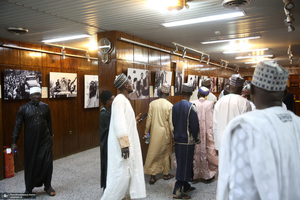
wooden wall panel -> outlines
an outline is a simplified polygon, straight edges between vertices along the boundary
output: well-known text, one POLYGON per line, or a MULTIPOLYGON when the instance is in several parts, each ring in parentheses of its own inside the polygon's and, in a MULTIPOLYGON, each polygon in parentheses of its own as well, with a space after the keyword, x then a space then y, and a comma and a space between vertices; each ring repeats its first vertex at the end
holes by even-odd
MULTIPOLYGON (((1 181, 4 177, 4 156, 2 152, 3 142, 3 136, 2 119, 2 99, 1 97, 0 99, 0 149, 1 147, 0 156, 0 179, 1 181)), ((0 87, 2 87, 2 78, 0 78, 0 87)), ((3 89, 4 88, 1 88, 1 92, 3 89)), ((2 94, 0 94, 0 95, 2 98, 2 94)), ((1 49, 0 51, 1 53, 1 49)))
MULTIPOLYGON (((3 65, 11 66, 15 66, 15 67, 20 65, 20 59, 19 51, 14 49, 8 48, 0 47, 0 64, 3 65)), ((1 39, 0 41, 4 43, 5 44, 19 46, 19 42, 14 41, 6 40, 1 39)))

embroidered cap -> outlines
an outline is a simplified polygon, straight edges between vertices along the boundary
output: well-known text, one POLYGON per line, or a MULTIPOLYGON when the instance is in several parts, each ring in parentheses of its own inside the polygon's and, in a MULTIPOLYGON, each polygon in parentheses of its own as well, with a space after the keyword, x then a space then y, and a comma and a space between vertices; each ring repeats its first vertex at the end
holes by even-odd
POLYGON ((166 93, 166 94, 170 93, 170 85, 167 83, 163 83, 161 87, 160 85, 160 90, 162 93, 166 93))
POLYGON ((203 95, 207 96, 209 93, 209 89, 203 86, 199 88, 199 92, 203 95))
POLYGON ((115 88, 116 86, 118 89, 122 87, 127 81, 128 79, 126 75, 122 73, 123 74, 118 75, 114 81, 115 88))
POLYGON ((110 91, 106 90, 104 90, 100 95, 100 99, 103 104, 105 104, 113 95, 110 91))
POLYGON ((259 63, 255 69, 252 80, 252 84, 257 87, 270 91, 284 91, 286 88, 289 72, 288 70, 281 67, 276 63, 271 61, 264 61, 260 63, 259 63))
POLYGON ((31 87, 30 90, 30 94, 39 93, 41 94, 41 90, 40 87, 31 87))
POLYGON ((209 87, 211 86, 211 79, 210 78, 206 78, 204 81, 203 79, 202 86, 209 87))
POLYGON ((188 93, 192 93, 193 91, 193 85, 187 83, 183 83, 182 88, 182 92, 188 93))
POLYGON ((241 74, 233 74, 230 79, 230 85, 238 87, 243 87, 243 85, 244 79, 239 75, 241 74))

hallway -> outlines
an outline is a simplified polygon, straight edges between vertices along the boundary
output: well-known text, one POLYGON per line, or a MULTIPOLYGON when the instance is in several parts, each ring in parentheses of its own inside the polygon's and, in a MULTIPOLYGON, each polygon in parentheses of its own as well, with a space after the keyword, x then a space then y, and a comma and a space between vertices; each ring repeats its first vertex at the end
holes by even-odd
MULTIPOLYGON (((54 170, 52 180, 52 186, 56 191, 56 197, 50 197, 44 192, 43 187, 36 188, 32 191, 37 194, 36 199, 41 199, 78 200, 93 200, 100 199, 102 195, 102 189, 100 189, 100 148, 98 147, 60 159, 54 161, 54 170)), ((153 185, 149 185, 150 175, 145 176, 147 196, 146 200, 157 200, 172 199, 172 190, 175 182, 174 178, 165 182, 162 178, 162 175, 158 175, 157 178, 161 178, 153 185)), ((17 172, 14 177, 6 179, 0 181, 0 193, 20 193, 25 191, 24 178, 24 171, 17 172)), ((197 189, 191 192, 192 199, 199 200, 214 200, 216 196, 217 181, 208 184, 200 182, 192 185, 197 189)), ((173 174, 175 173, 175 169, 173 167, 173 174)))

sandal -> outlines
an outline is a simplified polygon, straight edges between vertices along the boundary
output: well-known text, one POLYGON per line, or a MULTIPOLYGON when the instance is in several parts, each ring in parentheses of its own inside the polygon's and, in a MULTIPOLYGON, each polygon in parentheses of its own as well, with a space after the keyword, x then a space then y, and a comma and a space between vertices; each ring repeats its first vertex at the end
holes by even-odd
POLYGON ((50 186, 48 189, 44 188, 45 192, 50 196, 55 196, 56 193, 54 189, 50 186))
POLYGON ((156 177, 151 175, 151 177, 149 183, 151 185, 153 185, 156 181, 156 177))
POLYGON ((182 192, 186 193, 190 192, 196 189, 196 188, 191 186, 188 190, 182 192))
POLYGON ((181 193, 183 194, 179 195, 173 195, 173 198, 176 199, 189 199, 192 197, 186 194, 181 193))
POLYGON ((166 180, 168 180, 174 178, 174 175, 170 174, 166 175, 164 175, 163 179, 166 180))

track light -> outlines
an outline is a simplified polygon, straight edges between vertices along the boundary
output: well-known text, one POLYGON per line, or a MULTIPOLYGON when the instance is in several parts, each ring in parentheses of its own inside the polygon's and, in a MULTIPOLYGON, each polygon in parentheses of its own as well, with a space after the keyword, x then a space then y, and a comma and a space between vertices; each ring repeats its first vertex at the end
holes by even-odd
POLYGON ((186 53, 186 49, 184 48, 182 56, 182 58, 185 58, 186 53))
POLYGON ((88 52, 86 52, 87 61, 90 62, 90 56, 88 52))
POLYGON ((294 5, 294 3, 290 0, 283 0, 284 5, 285 3, 284 7, 288 10, 289 10, 293 9, 294 5))
POLYGON ((293 32, 295 29, 292 24, 289 24, 288 27, 288 32, 293 32))
POLYGON ((286 22, 288 23, 290 23, 296 20, 294 18, 292 15, 292 14, 288 14, 290 15, 287 15, 286 22))
POLYGON ((65 59, 66 58, 65 54, 66 55, 65 47, 64 46, 61 50, 62 55, 62 59, 65 59))
POLYGON ((178 51, 178 47, 179 46, 175 45, 175 50, 172 51, 173 54, 177 52, 178 51))

